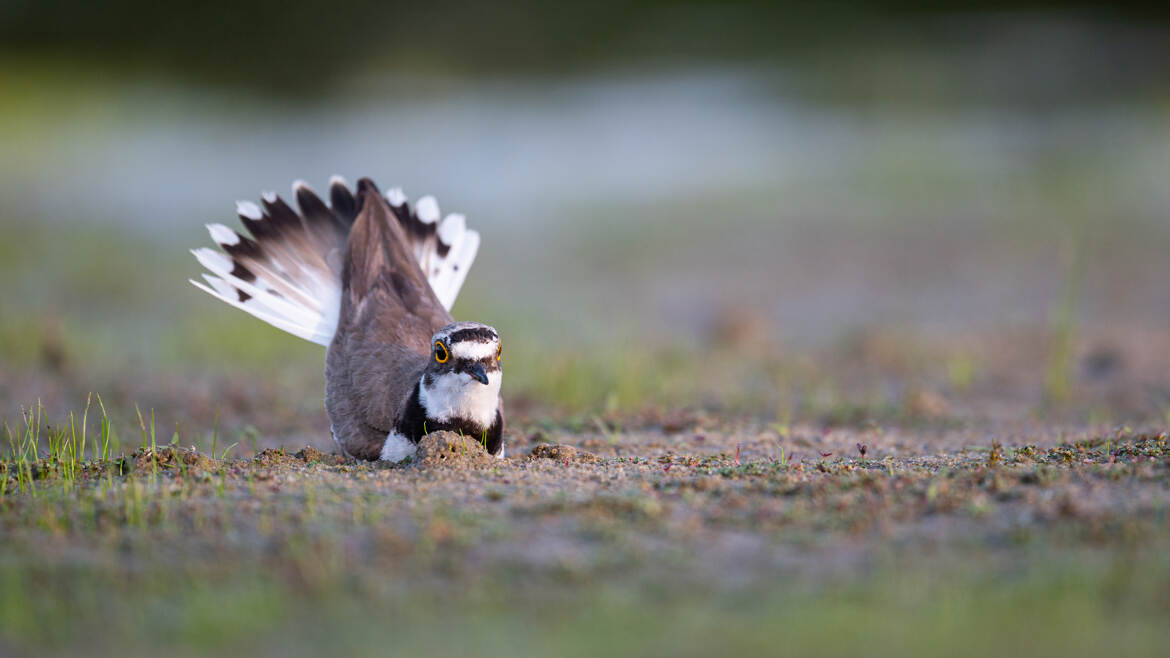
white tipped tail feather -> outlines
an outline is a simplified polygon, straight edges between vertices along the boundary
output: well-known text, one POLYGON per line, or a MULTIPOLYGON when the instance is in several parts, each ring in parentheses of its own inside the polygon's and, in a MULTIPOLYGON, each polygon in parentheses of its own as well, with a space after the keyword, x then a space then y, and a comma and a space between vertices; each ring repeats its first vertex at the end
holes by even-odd
POLYGON ((413 213, 409 207, 405 194, 398 187, 385 192, 385 197, 406 230, 414 254, 432 289, 443 306, 450 311, 477 253, 480 241, 478 232, 466 228, 465 216, 458 214, 450 214, 440 221, 441 214, 437 200, 432 196, 425 196, 419 199, 413 213))
MULTIPOLYGON (((357 212, 355 199, 345 180, 336 175, 330 179, 330 205, 326 205, 303 180, 294 182, 293 190, 300 212, 295 211, 274 193, 264 193, 261 206, 249 201, 237 201, 237 213, 252 238, 218 223, 207 225, 210 237, 224 252, 206 248, 191 250, 198 261, 209 272, 202 275, 207 284, 192 279, 191 283, 221 300, 293 335, 327 346, 336 330, 341 296, 341 269, 349 231, 357 212)), ((453 305, 479 248, 479 233, 467 228, 464 216, 452 213, 440 221, 439 205, 433 197, 423 197, 413 212, 403 192, 398 187, 387 192, 386 198, 407 237, 411 249, 439 301, 448 311, 453 305)))

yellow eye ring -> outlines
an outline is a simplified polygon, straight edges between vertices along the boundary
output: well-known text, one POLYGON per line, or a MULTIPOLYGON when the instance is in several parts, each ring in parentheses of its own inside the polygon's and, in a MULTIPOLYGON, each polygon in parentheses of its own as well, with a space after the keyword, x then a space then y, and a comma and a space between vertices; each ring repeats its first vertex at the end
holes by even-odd
POLYGON ((436 362, 442 364, 447 362, 449 358, 449 353, 444 344, 440 341, 436 341, 434 348, 434 357, 436 362))

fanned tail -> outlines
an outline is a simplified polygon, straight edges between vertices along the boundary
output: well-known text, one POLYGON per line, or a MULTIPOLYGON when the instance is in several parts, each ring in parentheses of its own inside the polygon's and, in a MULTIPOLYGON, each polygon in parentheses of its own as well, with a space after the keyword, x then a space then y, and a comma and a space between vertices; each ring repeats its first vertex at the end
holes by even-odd
MULTIPOLYGON (((261 205, 246 201, 237 202, 237 213, 251 237, 218 223, 207 225, 211 238, 223 252, 204 247, 191 251, 206 270, 203 282, 190 280, 198 288, 282 330, 315 343, 328 346, 336 330, 342 290, 342 259, 358 208, 353 193, 343 178, 335 176, 330 181, 330 203, 326 205, 308 185, 298 180, 292 187, 299 213, 274 193, 263 194, 261 205)), ((467 229, 463 215, 452 214, 440 221, 438 204, 432 196, 422 197, 413 212, 401 190, 396 188, 386 194, 387 201, 403 228, 419 266, 444 308, 451 309, 477 252, 480 240, 477 232, 467 229)))
POLYGON ((434 196, 424 196, 417 201, 416 208, 412 211, 401 188, 393 188, 386 193, 385 197, 405 231, 417 261, 440 302, 447 310, 451 309, 477 253, 480 242, 479 233, 467 228, 464 214, 448 214, 441 222, 439 206, 434 196))

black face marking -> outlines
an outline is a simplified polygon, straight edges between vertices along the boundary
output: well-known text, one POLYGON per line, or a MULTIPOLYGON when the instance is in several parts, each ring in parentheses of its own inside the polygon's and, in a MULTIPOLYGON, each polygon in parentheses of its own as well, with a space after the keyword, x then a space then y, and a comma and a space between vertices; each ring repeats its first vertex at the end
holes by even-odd
POLYGON ((485 327, 472 327, 458 330, 450 334, 448 338, 450 343, 465 342, 478 342, 480 343, 498 340, 498 335, 492 329, 485 327))
POLYGON ((456 360, 451 371, 457 374, 465 373, 474 376, 475 371, 480 368, 487 373, 497 372, 500 370, 499 363, 492 357, 475 360, 463 359, 456 360))
POLYGON ((486 373, 501 372, 501 365, 494 355, 477 359, 471 359, 451 357, 444 362, 440 362, 433 357, 434 353, 432 349, 432 356, 424 373, 423 380, 428 387, 433 385, 435 376, 451 374, 470 374, 472 369, 476 366, 481 366, 486 373))

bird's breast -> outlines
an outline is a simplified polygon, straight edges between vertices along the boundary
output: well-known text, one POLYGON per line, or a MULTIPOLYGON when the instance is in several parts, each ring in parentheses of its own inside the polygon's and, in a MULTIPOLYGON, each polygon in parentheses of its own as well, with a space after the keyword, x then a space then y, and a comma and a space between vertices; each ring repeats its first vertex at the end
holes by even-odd
POLYGON ((488 373, 488 383, 484 384, 465 373, 446 373, 425 379, 419 385, 419 402, 427 419, 440 423, 449 423, 464 421, 478 427, 479 430, 488 429, 495 421, 499 403, 499 394, 502 378, 501 371, 488 373))

